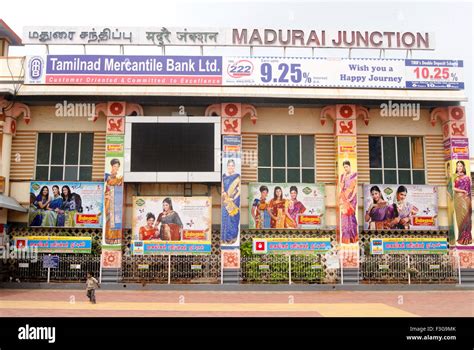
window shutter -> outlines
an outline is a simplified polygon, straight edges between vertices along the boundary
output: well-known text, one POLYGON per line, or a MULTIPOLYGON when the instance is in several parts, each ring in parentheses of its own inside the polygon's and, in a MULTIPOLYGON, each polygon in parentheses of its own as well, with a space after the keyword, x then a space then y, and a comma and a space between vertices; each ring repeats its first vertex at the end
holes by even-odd
POLYGON ((257 134, 242 134, 242 172, 241 181, 244 183, 257 182, 258 176, 258 138, 257 134))
POLYGON ((106 132, 94 132, 93 149, 93 155, 92 180, 95 181, 104 181, 105 161, 105 154, 106 132))
POLYGON ((33 180, 35 172, 36 146, 37 133, 33 131, 17 131, 15 136, 12 140, 11 154, 10 177, 10 181, 23 180, 33 180), (19 156, 17 159, 17 153, 19 156))

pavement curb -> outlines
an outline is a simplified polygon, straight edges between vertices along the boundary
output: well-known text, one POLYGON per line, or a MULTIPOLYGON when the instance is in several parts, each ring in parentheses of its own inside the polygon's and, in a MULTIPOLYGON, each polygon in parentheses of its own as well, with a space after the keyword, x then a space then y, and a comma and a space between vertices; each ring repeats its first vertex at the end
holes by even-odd
MULTIPOLYGON (((131 290, 135 291, 140 290, 173 291, 258 291, 266 292, 277 291, 440 291, 444 290, 448 291, 463 291, 474 290, 474 285, 444 284, 425 284, 407 285, 401 284, 387 285, 378 284, 380 285, 325 285, 315 284, 311 285, 299 284, 261 284, 257 285, 247 284, 197 284, 193 285, 187 284, 152 284, 124 283, 101 283, 101 290, 131 290)), ((7 283, 0 283, 0 289, 83 289, 85 283, 20 283, 11 282, 7 283)))

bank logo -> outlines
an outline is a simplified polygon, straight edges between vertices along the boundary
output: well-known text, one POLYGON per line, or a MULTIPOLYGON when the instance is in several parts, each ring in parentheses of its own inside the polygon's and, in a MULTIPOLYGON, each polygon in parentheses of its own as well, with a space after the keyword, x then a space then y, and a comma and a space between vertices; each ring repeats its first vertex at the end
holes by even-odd
POLYGON ((240 78, 250 76, 252 75, 254 68, 253 63, 248 60, 239 60, 239 61, 229 64, 229 65, 227 70, 230 77, 235 78, 240 78))
POLYGON ((35 56, 31 58, 30 58, 28 70, 29 74, 30 81, 35 82, 39 82, 41 79, 43 75, 44 63, 43 58, 39 56, 35 56))

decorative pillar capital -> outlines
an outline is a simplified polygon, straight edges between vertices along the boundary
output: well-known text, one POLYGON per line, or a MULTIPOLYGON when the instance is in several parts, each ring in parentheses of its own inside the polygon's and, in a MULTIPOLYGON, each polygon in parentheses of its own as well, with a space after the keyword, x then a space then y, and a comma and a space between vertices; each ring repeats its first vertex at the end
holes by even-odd
POLYGON ((10 117, 16 120, 22 116, 27 125, 31 120, 31 114, 29 106, 23 103, 11 101, 4 99, 0 99, 0 107, 3 111, 3 113, 6 117, 10 117))
POLYGON ((141 105, 135 103, 131 103, 120 101, 108 101, 110 102, 96 104, 95 109, 95 115, 93 119, 94 123, 99 117, 101 113, 102 114, 107 117, 123 117, 133 115, 137 115, 143 116, 144 114, 143 109, 141 105))
POLYGON ((356 107, 356 116, 357 118, 361 117, 363 120, 365 125, 368 125, 369 123, 369 109, 365 107, 358 105, 356 107))
POLYGON ((443 122, 441 123, 447 122, 449 117, 448 112, 448 108, 446 107, 438 107, 431 110, 430 115, 430 121, 433 127, 434 126, 435 126, 437 122, 437 119, 439 119, 443 122))
POLYGON ((249 116, 253 124, 255 124, 257 120, 257 110, 253 105, 237 103, 223 103, 219 104, 213 104, 208 106, 205 111, 205 116, 221 116, 222 134, 241 134, 241 119, 247 116, 249 116))

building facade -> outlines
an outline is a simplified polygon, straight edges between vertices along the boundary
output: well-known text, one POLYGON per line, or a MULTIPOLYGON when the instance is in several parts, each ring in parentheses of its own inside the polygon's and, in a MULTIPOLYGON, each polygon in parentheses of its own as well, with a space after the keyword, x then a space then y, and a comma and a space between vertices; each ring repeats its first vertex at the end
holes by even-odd
MULTIPOLYGON (((348 278, 372 256, 440 255, 449 258, 455 272, 473 269, 471 184, 465 104, 467 98, 460 86, 392 87, 389 82, 348 86, 268 85, 225 85, 222 71, 228 72, 233 63, 223 57, 215 71, 210 60, 203 76, 183 77, 184 73, 172 75, 190 82, 143 83, 141 75, 106 74, 99 68, 70 67, 58 73, 60 63, 66 64, 66 56, 45 55, 40 64, 35 57, 10 57, 6 51, 0 61, 0 85, 2 96, 1 172, 5 182, 3 196, 17 200, 20 208, 2 209, 0 215, 6 241, 18 248, 18 241, 27 246, 40 240, 39 251, 47 237, 92 237, 90 253, 101 256, 100 270, 104 277, 108 270, 127 272, 129 261, 148 255, 157 261, 165 256, 185 254, 202 254, 216 256, 222 281, 233 281, 251 245, 254 253, 295 255, 303 253, 322 256, 325 269, 335 268, 348 278), (74 191, 83 197, 66 210, 65 202, 74 201, 74 191), (35 82, 37 70, 44 70, 45 80, 35 82), (196 142, 197 123, 204 128, 198 134, 207 136, 196 142), (121 79, 125 77, 124 83, 103 79, 121 79), (95 193, 88 186, 98 186, 95 193)), ((354 59, 351 64, 388 67, 387 59, 354 59)), ((69 246, 62 251, 49 244, 42 252, 81 254, 69 246)), ((460 63, 448 66, 440 74, 457 71, 460 63)), ((91 60, 97 56, 77 55, 78 60, 91 60)), ((267 76, 265 63, 260 63, 262 78, 267 76)), ((185 57, 165 56, 183 64, 185 57)), ((426 62, 418 67, 435 72, 426 62)), ((282 63, 300 61, 281 58, 282 63)), ((173 79, 165 74, 155 79, 173 79)), ((227 81, 240 76, 229 74, 227 81)))

